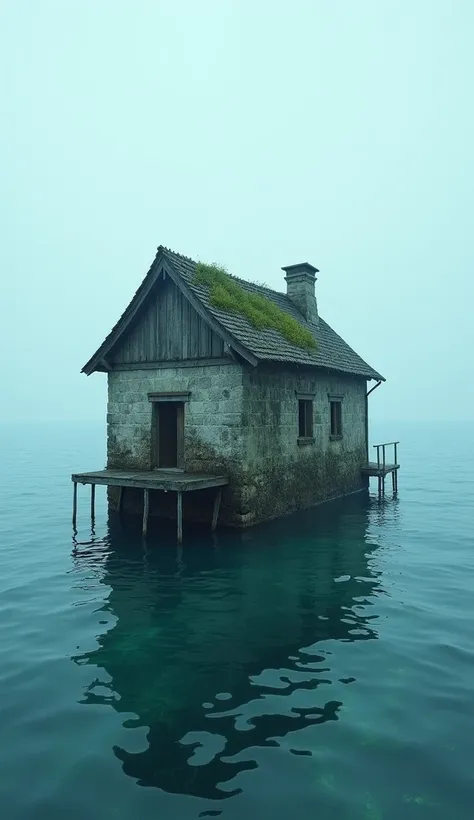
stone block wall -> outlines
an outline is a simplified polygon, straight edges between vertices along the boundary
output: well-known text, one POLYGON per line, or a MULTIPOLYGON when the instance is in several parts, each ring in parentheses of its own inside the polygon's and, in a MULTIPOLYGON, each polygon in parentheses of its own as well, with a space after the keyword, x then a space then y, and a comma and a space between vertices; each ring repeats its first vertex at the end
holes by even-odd
MULTIPOLYGON (((184 444, 185 471, 224 474, 232 476, 232 485, 224 493, 220 520, 238 524, 233 517, 234 510, 239 508, 238 494, 243 442, 242 416, 243 370, 237 363, 211 365, 195 365, 191 367, 171 367, 149 370, 112 371, 108 374, 107 463, 108 468, 150 470, 152 465, 152 403, 148 401, 148 392, 191 392, 190 400, 185 403, 184 426, 185 439, 184 444)), ((213 495, 204 491, 199 493, 184 494, 184 516, 194 518, 209 518, 213 495)), ((151 501, 151 513, 167 514, 163 502, 168 501, 174 514, 174 500, 159 493, 151 501)), ((126 492, 126 510, 139 512, 141 503, 140 493, 126 492)), ((109 497, 113 506, 116 494, 110 490, 109 497)))
POLYGON ((151 445, 152 413, 152 403, 148 401, 148 392, 191 392, 190 401, 185 403, 185 469, 191 471, 216 471, 216 459, 222 459, 223 463, 240 457, 242 445, 242 414, 243 372, 240 366, 234 363, 227 365, 210 365, 187 367, 174 367, 151 370, 114 371, 108 374, 108 411, 107 415, 108 457, 108 468, 150 469, 152 456, 151 445))
MULTIPOLYGON (((360 468, 366 462, 366 380, 320 373, 316 371, 275 366, 242 367, 235 363, 186 367, 170 367, 154 370, 111 371, 108 375, 108 468, 149 469, 152 463, 151 437, 152 423, 152 405, 148 400, 148 392, 191 392, 190 400, 185 404, 185 470, 192 472, 223 473, 229 475, 231 483, 224 493, 220 522, 238 526, 246 526, 361 489, 368 484, 361 476, 360 468), (314 393, 313 422, 314 443, 304 446, 298 443, 298 393, 314 393), (330 410, 328 394, 343 396, 342 416, 343 436, 340 441, 330 441, 330 410)), ((191 493, 185 500, 184 517, 208 520, 213 494, 191 493)), ((152 501, 151 512, 166 514, 165 502, 174 503, 171 497, 156 494, 157 498, 152 501)), ((128 504, 140 511, 140 494, 129 493, 128 504)), ((112 504, 116 493, 111 489, 109 494, 112 504)))
POLYGON ((318 502, 362 489, 367 486, 367 480, 361 476, 361 467, 366 463, 366 379, 341 375, 337 376, 303 368, 284 369, 273 365, 245 371, 243 401, 244 457, 245 473, 241 493, 245 522, 251 523, 310 506, 318 502), (309 444, 298 442, 298 394, 313 394, 313 442, 309 444), (330 395, 342 397, 342 438, 333 442, 330 438, 330 395))

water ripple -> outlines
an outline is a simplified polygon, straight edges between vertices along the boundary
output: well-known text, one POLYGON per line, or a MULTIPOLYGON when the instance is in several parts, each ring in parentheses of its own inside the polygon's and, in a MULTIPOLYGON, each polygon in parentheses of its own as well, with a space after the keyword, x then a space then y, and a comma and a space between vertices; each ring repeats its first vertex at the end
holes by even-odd
POLYGON ((243 533, 221 533, 217 539, 198 531, 177 551, 172 527, 160 526, 144 546, 136 524, 107 520, 105 497, 98 492, 96 530, 91 532, 87 503, 80 497, 77 535, 70 530, 70 473, 100 462, 101 431, 85 430, 82 440, 66 428, 29 439, 10 430, 0 441, 10 481, 2 488, 0 572, 0 681, 2 724, 0 803, 8 820, 80 818, 225 817, 319 818, 323 820, 471 819, 474 742, 467 727, 472 708, 472 671, 474 662, 472 581, 474 490, 471 463, 474 446, 470 430, 457 450, 450 437, 437 433, 437 456, 430 455, 425 431, 406 429, 399 498, 380 506, 375 499, 353 498, 243 533), (44 482, 45 455, 50 457, 50 473, 44 482))

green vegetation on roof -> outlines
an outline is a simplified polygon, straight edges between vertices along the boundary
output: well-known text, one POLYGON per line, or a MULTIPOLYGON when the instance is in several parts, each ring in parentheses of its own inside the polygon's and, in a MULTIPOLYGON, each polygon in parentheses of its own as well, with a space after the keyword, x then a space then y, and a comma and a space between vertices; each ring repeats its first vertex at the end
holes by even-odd
POLYGON ((271 328, 277 331, 290 343, 301 348, 310 350, 316 348, 316 343, 310 331, 304 327, 294 318, 282 310, 270 299, 262 294, 247 292, 236 280, 232 278, 224 268, 215 264, 198 263, 196 267, 195 278, 196 283, 209 287, 210 302, 213 307, 223 311, 239 314, 247 319, 251 325, 257 329, 271 328))

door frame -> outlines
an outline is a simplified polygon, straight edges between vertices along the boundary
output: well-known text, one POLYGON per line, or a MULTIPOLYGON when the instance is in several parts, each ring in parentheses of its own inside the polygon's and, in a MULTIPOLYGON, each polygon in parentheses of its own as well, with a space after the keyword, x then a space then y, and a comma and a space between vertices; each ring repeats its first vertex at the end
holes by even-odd
POLYGON ((148 400, 152 403, 151 456, 151 469, 169 471, 184 472, 185 468, 184 435, 184 414, 185 402, 189 401, 190 396, 190 392, 162 392, 160 393, 148 393, 148 400), (172 468, 159 467, 159 403, 177 402, 177 466, 172 468))

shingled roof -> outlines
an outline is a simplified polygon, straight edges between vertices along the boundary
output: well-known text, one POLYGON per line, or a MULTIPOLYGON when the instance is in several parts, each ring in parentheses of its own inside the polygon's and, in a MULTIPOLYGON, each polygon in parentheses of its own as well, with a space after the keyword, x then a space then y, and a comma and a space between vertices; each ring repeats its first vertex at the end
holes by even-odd
POLYGON ((126 310, 98 350, 81 371, 90 374, 124 333, 133 317, 150 292, 164 266, 180 288, 195 304, 199 304, 216 329, 220 329, 230 345, 234 342, 237 351, 246 355, 255 364, 259 362, 278 362, 316 367, 383 381, 384 377, 371 367, 320 317, 317 325, 309 324, 287 295, 233 276, 242 288, 251 293, 258 293, 272 300, 279 308, 293 317, 304 327, 308 328, 316 340, 316 348, 312 350, 303 349, 286 340, 278 331, 269 328, 257 329, 242 315, 217 309, 210 303, 208 287, 197 282, 195 276, 197 262, 161 246, 150 269, 126 310))

